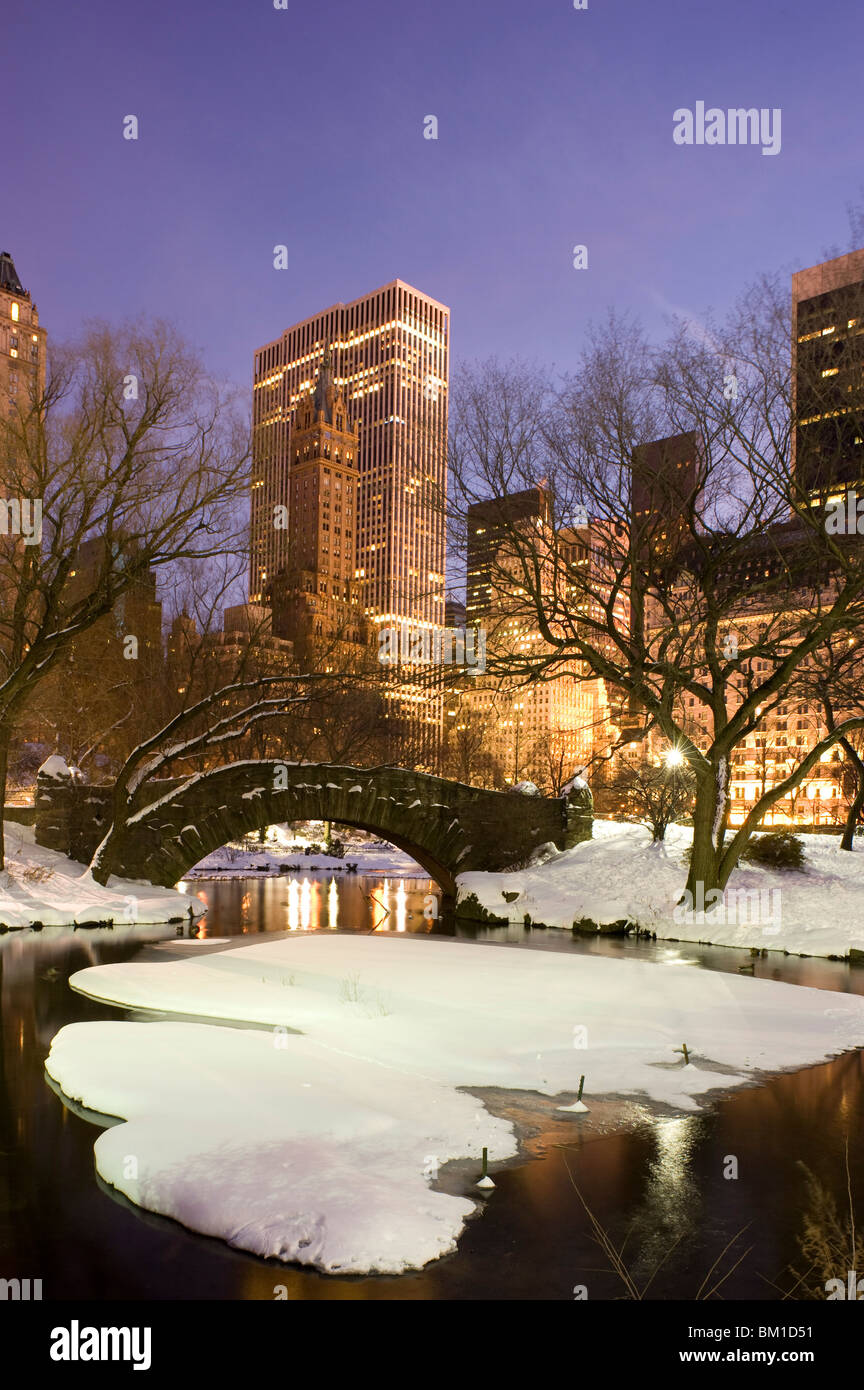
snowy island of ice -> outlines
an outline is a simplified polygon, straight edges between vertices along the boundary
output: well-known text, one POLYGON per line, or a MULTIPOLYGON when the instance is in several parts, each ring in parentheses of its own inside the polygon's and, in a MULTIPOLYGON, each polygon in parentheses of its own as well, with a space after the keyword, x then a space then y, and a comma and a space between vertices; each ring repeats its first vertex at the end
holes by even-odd
POLYGON ((651 963, 411 937, 377 938, 314 934, 162 963, 119 963, 80 970, 70 983, 89 996, 121 1006, 248 1022, 250 1030, 179 1022, 87 1022, 64 1026, 53 1041, 45 1068, 68 1098, 125 1121, 102 1132, 94 1147, 98 1172, 132 1201, 248 1251, 343 1273, 407 1271, 451 1251, 476 1204, 475 1171, 461 1196, 435 1190, 439 1167, 451 1159, 478 1160, 485 1145, 493 1162, 514 1156, 518 1147, 510 1124, 492 1116, 465 1088, 512 1087, 575 1100, 581 1073, 586 1075, 585 1097, 628 1096, 690 1111, 711 1092, 754 1082, 765 1072, 802 1067, 864 1044, 864 999, 767 981, 651 963))

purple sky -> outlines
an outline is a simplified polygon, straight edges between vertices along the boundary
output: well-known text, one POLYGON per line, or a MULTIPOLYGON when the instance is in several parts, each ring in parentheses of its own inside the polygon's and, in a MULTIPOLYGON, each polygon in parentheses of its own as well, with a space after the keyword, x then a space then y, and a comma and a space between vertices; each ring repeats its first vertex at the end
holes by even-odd
POLYGON ((612 305, 632 308, 657 330, 664 308, 721 309, 762 269, 804 267, 849 244, 846 204, 861 198, 860 42, 864 25, 857 0, 590 0, 587 12, 567 0, 291 0, 282 12, 269 0, 42 0, 13 6, 5 21, 2 108, 5 154, 0 232, 51 336, 66 337, 87 317, 118 319, 144 311, 172 318, 218 373, 248 383, 253 349, 299 318, 400 276, 452 307, 454 358, 517 353, 573 368, 587 322, 612 305), (712 106, 782 107, 782 152, 773 158, 752 147, 678 147, 672 141, 672 112, 701 100, 712 106), (122 139, 122 118, 131 112, 141 120, 138 143, 122 139), (572 269, 573 244, 589 245, 589 270, 572 269), (288 244, 290 269, 272 268, 276 243, 288 244), (438 142, 423 139, 423 117, 438 116, 438 142))

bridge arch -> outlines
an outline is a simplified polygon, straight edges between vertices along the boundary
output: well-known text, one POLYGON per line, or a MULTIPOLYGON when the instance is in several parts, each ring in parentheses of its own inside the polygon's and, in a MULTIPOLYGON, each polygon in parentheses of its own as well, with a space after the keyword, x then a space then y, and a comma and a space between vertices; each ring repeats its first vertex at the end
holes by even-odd
MULTIPOLYGON (((273 823, 324 820, 374 833, 409 853, 451 898, 456 894, 456 875, 473 870, 507 870, 525 862, 539 845, 552 842, 561 849, 591 836, 590 792, 584 787, 558 799, 492 791, 394 767, 360 769, 338 765, 255 760, 234 763, 185 779, 144 785, 138 808, 122 826, 113 826, 99 872, 171 886, 197 862, 225 843, 273 823)), ((37 801, 37 840, 57 847, 57 798, 61 799, 73 821, 75 809, 110 804, 110 788, 41 786, 37 801), (43 823, 50 827, 55 839, 42 841, 39 829, 40 805, 43 823)), ((101 828, 93 827, 93 851, 107 829, 103 818, 101 828)), ((79 815, 75 826, 79 839, 86 830, 79 815)))

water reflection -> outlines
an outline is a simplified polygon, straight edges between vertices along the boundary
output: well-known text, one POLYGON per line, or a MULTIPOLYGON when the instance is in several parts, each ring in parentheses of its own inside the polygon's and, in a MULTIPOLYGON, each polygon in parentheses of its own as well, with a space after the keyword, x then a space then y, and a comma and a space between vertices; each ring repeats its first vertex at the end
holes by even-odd
MULTIPOLYGON (((288 883, 288 922, 289 930, 294 931, 299 930, 299 884, 296 879, 288 883)), ((208 931, 206 917, 199 929, 199 935, 206 936, 208 931)))
POLYGON ((199 939, 238 934, 290 931, 429 932, 433 924, 423 914, 424 899, 438 892, 436 885, 428 878, 405 878, 395 879, 355 875, 326 879, 323 875, 297 874, 272 876, 258 880, 197 880, 197 896, 207 910, 197 926, 199 939))
POLYGON ((339 894, 335 879, 331 879, 328 891, 328 923, 334 930, 338 928, 339 910, 339 894))
POLYGON ((687 1117, 657 1120, 654 1126, 655 1153, 648 1163, 643 1197, 633 1223, 634 1255, 634 1273, 638 1280, 651 1276, 669 1254, 671 1249, 692 1237, 702 1221, 702 1197, 693 1167, 693 1157, 699 1139, 705 1137, 701 1117, 687 1117))

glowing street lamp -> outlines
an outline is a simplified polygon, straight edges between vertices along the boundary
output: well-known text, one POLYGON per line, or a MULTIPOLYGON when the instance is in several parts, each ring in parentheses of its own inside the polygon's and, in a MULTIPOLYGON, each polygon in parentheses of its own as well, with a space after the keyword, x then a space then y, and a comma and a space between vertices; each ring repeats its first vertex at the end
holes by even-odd
POLYGON ((684 756, 680 749, 672 747, 664 754, 664 761, 667 768, 673 769, 682 766, 686 761, 684 756))

